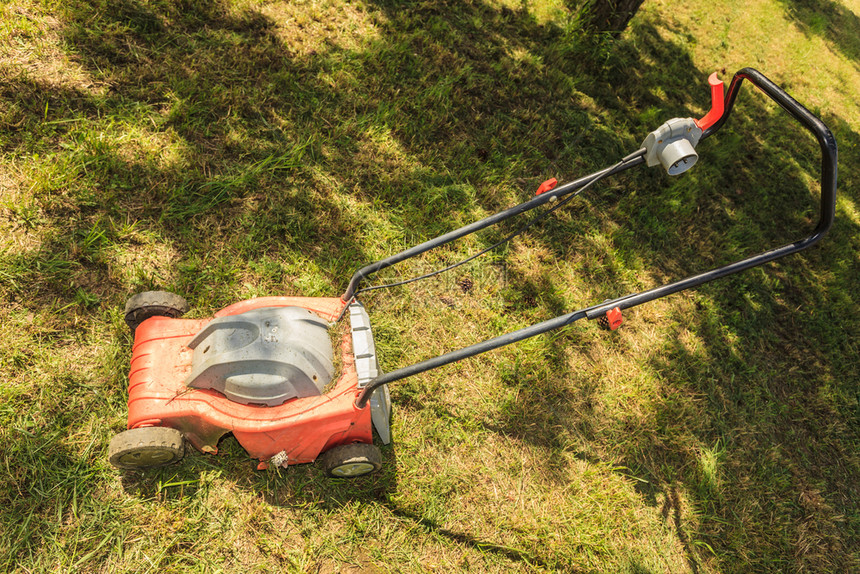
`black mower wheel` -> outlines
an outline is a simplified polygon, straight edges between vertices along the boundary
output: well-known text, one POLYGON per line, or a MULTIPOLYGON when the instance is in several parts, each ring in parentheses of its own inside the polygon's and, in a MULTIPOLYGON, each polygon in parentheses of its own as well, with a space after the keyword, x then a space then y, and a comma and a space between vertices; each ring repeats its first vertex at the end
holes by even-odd
POLYGON ((360 443, 355 443, 332 448, 324 453, 322 457, 322 464, 328 476, 336 478, 354 478, 378 471, 382 465, 381 451, 374 444, 360 443))
POLYGON ((164 291, 147 291, 135 295, 128 299, 125 306, 125 321, 134 336, 137 327, 145 320, 154 316, 161 316, 173 318, 178 318, 188 311, 189 307, 185 299, 173 293, 164 291))
POLYGON ((110 464, 121 469, 137 470, 168 465, 181 460, 184 455, 184 445, 182 433, 175 429, 164 427, 144 427, 121 432, 111 440, 108 451, 110 464))

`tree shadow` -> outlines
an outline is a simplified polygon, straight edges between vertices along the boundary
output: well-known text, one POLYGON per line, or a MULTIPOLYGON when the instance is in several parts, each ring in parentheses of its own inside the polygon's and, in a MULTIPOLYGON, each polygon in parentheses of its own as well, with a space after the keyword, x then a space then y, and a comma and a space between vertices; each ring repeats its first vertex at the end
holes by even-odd
MULTIPOLYGON (((662 385, 654 420, 645 424, 631 416, 609 424, 592 410, 594 384, 559 388, 558 381, 571 372, 565 358, 548 348, 541 356, 559 376, 547 377, 514 367, 502 379, 519 390, 517 401, 484 427, 556 451, 567 444, 565 435, 547 429, 576 428, 583 435, 614 442, 605 452, 622 453, 620 463, 646 479, 661 492, 691 569, 697 570, 703 559, 728 564, 739 549, 726 540, 744 539, 761 567, 790 552, 800 564, 837 569, 853 565, 851 528, 840 526, 839 515, 852 513, 850 476, 857 472, 857 460, 840 446, 855 438, 856 400, 850 390, 859 368, 847 342, 846 352, 807 350, 816 337, 832 341, 835 331, 857 332, 857 305, 845 289, 858 275, 856 251, 844 239, 858 236, 858 225, 848 217, 838 217, 830 236, 813 250, 702 289, 693 315, 674 318, 696 336, 704 351, 690 355, 683 344, 649 361, 662 385), (743 428, 745 433, 770 436, 774 443, 792 446, 782 453, 793 472, 785 488, 774 488, 767 473, 755 475, 755 470, 773 455, 770 444, 737 444, 726 429, 743 428), (779 525, 766 522, 763 509, 738 518, 737 507, 756 507, 762 496, 778 499, 779 525), (792 373, 786 386, 756 377, 754 373, 773 372, 773 356, 784 358, 777 370, 792 373), (737 472, 716 485, 708 467, 709 456, 737 472), (818 514, 809 502, 805 516, 793 507, 797 494, 819 501, 818 514), (703 524, 685 526, 680 518, 689 512, 704 512, 703 524), (717 365, 752 374, 750 388, 717 365), (732 408, 714 398, 734 393, 744 396, 732 408), (822 285, 820 269, 832 269, 834 260, 839 271, 822 285), (689 452, 688 433, 692 433, 703 452, 689 452), (830 436, 813 430, 823 421, 840 421, 829 424, 830 436), (704 451, 715 444, 729 451, 716 455, 704 451), (821 551, 809 551, 810 539, 822 542, 821 551), (676 480, 688 494, 687 502, 678 497, 676 480), (771 418, 770 408, 794 413, 771 418), (747 520, 758 521, 755 532, 745 530, 747 520), (777 406, 760 405, 762 393, 777 406), (713 358, 714 363, 703 363, 700 354, 713 358)), ((626 222, 610 239, 619 249, 653 265, 652 276, 657 283, 688 276, 797 239, 812 231, 818 215, 818 203, 805 181, 817 181, 820 153, 812 137, 747 83, 728 125, 700 147, 702 160, 695 170, 668 186, 659 174, 640 175, 634 182, 663 189, 649 197, 639 193, 627 202, 602 195, 609 217, 626 222), (774 179, 783 182, 778 194, 755 193, 771 187, 774 179)), ((702 98, 691 93, 689 77, 707 77, 707 70, 697 70, 684 47, 662 40, 655 24, 641 20, 634 28, 630 45, 619 45, 613 64, 603 69, 585 68, 583 90, 612 112, 614 123, 653 130, 652 117, 688 116, 702 98)), ((857 180, 856 161, 840 163, 840 200, 856 205, 850 182, 857 180)), ((856 141, 857 133, 837 116, 825 116, 839 141, 856 141)), ((546 243, 563 257, 561 232, 549 230, 546 243)), ((534 300, 534 286, 523 281, 522 298, 528 307, 534 300)), ((581 232, 582 220, 563 229, 567 236, 581 232)), ((616 296, 632 290, 616 286, 616 296)), ((598 460, 591 454, 582 452, 576 456, 598 460)), ((549 305, 558 313, 559 299, 549 305)))
MULTIPOLYGON (((380 34, 354 50, 331 42, 304 54, 289 53, 273 20, 254 10, 235 12, 222 2, 155 3, 75 0, 58 13, 69 53, 106 87, 103 91, 57 87, 15 73, 0 84, 18 114, 3 151, 20 154, 78 148, 74 181, 42 183, 36 194, 37 216, 55 230, 32 252, 17 256, 23 284, 10 290, 22 305, 42 306, 91 294, 116 306, 130 286, 110 271, 118 265, 99 236, 127 246, 141 239, 120 229, 130 219, 175 247, 180 262, 168 286, 145 276, 134 281, 173 288, 213 309, 242 293, 242 278, 229 269, 250 262, 277 265, 277 271, 260 279, 261 287, 309 294, 279 259, 314 261, 318 293, 335 294, 355 267, 399 244, 428 238, 462 223, 452 211, 487 212, 521 199, 548 175, 582 175, 637 147, 646 133, 673 115, 694 116, 707 99, 705 70, 697 69, 685 47, 662 39, 657 22, 635 21, 629 41, 597 44, 558 24, 541 24, 528 13, 477 2, 455 8, 442 3, 369 2, 386 17, 374 23, 380 34), (182 156, 165 165, 153 151, 132 156, 78 135, 74 122, 133 116, 140 108, 157 135, 179 140, 182 156), (396 230, 382 238, 376 234, 387 225, 396 230)), ((652 419, 608 418, 595 407, 600 381, 574 371, 561 347, 588 344, 626 354, 636 350, 623 341, 601 342, 582 324, 553 335, 523 367, 501 365, 500 382, 523 392, 484 428, 566 454, 571 428, 594 445, 573 454, 583 460, 623 465, 651 486, 639 489, 647 504, 663 506, 692 566, 713 560, 719 570, 737 567, 741 550, 757 557, 757 567, 792 559, 802 566, 850 570, 855 533, 835 519, 856 514, 856 455, 844 450, 860 433, 851 393, 858 370, 851 336, 839 347, 816 348, 815 342, 857 332, 858 306, 844 286, 860 275, 856 250, 834 239, 860 237, 857 224, 839 216, 831 236, 815 249, 775 265, 700 289, 672 320, 678 323, 677 342, 640 364, 661 384, 652 419), (710 475, 703 453, 717 443, 726 450, 710 454, 718 470, 710 475), (768 381, 760 373, 773 372, 773 356, 786 381, 768 381), (795 558, 811 542, 823 542, 822 551, 795 558), (553 375, 544 377, 534 366, 542 360, 553 375), (683 524, 689 514, 702 517, 698 525, 683 524), (701 347, 690 351, 687 330, 701 347), (692 536, 715 550, 711 558, 692 536)), ((773 107, 746 88, 728 125, 701 146, 697 168, 671 184, 657 171, 624 175, 619 185, 656 192, 627 194, 612 185, 597 191, 576 220, 563 219, 529 235, 557 258, 568 257, 571 238, 582 238, 588 228, 618 220, 606 237, 622 260, 606 266, 610 254, 583 243, 584 273, 596 280, 601 298, 641 287, 618 270, 648 263, 647 281, 662 282, 731 261, 812 228, 817 208, 805 182, 817 176, 817 150, 800 129, 784 122, 768 134, 773 107), (785 183, 780 196, 756 194, 777 178, 785 183)), ((185 466, 127 478, 126 489, 146 497, 186 497, 190 491, 164 485, 194 481, 213 469, 228 468, 229 479, 276 505, 379 503, 398 488, 393 450, 386 450, 383 474, 350 484, 350 490, 329 482, 313 466, 257 475, 231 446, 224 458, 190 457, 185 466)), ((565 312, 564 287, 548 277, 514 276, 512 313, 526 313, 540 293, 550 314, 565 312)), ((483 548, 494 544, 442 528, 434 522, 392 507, 392 512, 458 542, 483 548)), ((826 117, 841 142, 859 135, 839 117, 826 117)), ((858 181, 857 161, 840 164, 841 181, 858 181)), ((560 482, 566 479, 555 459, 547 460, 547 475, 560 482)), ((508 555, 509 560, 552 564, 545 556, 508 555)), ((856 61, 855 42, 843 35, 836 41, 856 61)))
MULTIPOLYGON (((850 444, 856 435, 853 388, 860 364, 835 332, 857 333, 858 307, 846 289, 859 276, 854 242, 860 227, 840 209, 830 235, 811 251, 698 289, 687 298, 696 304, 672 315, 679 325, 678 341, 649 361, 648 371, 656 374, 662 386, 653 421, 643 425, 633 414, 619 418, 613 451, 628 451, 622 463, 669 495, 677 480, 692 497, 686 502, 707 519, 696 528, 698 540, 712 548, 718 561, 726 565, 737 549, 725 541, 740 538, 753 550, 753 569, 766 569, 768 561, 783 553, 793 553, 795 562, 816 569, 849 569, 856 564, 851 527, 844 527, 838 516, 852 513, 858 491, 849 484, 859 462, 839 444, 850 444), (684 435, 697 436, 700 452, 686 452, 684 435), (781 381, 768 380, 762 373, 785 372, 781 381), (797 496, 816 500, 796 506, 797 496), (758 523, 754 534, 742 524, 758 523), (828 340, 827 350, 813 343, 828 340), (748 510, 739 522, 738 507, 748 510), (692 352, 688 338, 692 332, 695 344, 692 352), (720 468, 715 480, 712 466, 720 468), (777 523, 767 521, 775 512, 777 523)), ((613 215, 647 233, 623 230, 615 237, 626 249, 655 264, 654 279, 678 278, 798 239, 811 230, 818 216, 817 194, 810 197, 806 181, 817 182, 820 153, 812 137, 759 94, 742 93, 732 117, 719 133, 700 145, 700 164, 660 194, 619 204, 613 215), (783 183, 779 195, 761 195, 774 179, 783 183)), ((683 78, 696 69, 681 47, 660 39, 654 24, 640 20, 631 34, 638 51, 661 64, 658 71, 642 60, 623 68, 636 70, 643 88, 658 87, 671 98, 684 95, 686 84, 673 85, 670 78, 683 78)), ((852 184, 858 175, 850 146, 840 163, 839 200, 857 206, 852 184)), ((692 565, 711 558, 693 545, 676 511, 680 504, 672 503, 674 524, 692 565)), ((825 118, 840 142, 857 141, 858 132, 830 113, 825 118)), ((596 74, 625 87, 607 90, 612 98, 641 84, 625 84, 610 70, 596 74)), ((631 101, 646 101, 647 96, 624 93, 631 101)))
POLYGON ((853 11, 839 3, 829 0, 780 0, 785 7, 786 12, 798 25, 805 34, 821 37, 824 41, 833 46, 847 58, 854 61, 855 68, 860 66, 860 17, 853 11))

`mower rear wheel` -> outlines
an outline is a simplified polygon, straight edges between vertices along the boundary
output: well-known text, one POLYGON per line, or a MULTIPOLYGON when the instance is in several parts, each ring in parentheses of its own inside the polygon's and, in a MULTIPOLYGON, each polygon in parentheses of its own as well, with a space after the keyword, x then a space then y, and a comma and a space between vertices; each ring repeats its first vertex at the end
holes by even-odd
POLYGON ((125 306, 125 321, 134 336, 137 327, 145 320, 154 316, 161 316, 173 318, 178 318, 188 311, 189 306, 185 299, 173 293, 164 291, 147 291, 135 295, 128 299, 125 306))
POLYGON ((163 466, 179 461, 184 455, 184 445, 182 432, 174 429, 163 427, 143 427, 122 432, 111 439, 108 451, 110 463, 118 468, 133 470, 163 466))
POLYGON ((382 465, 381 451, 374 444, 360 443, 355 443, 332 448, 324 453, 322 457, 322 463, 326 473, 331 477, 340 478, 353 478, 372 473, 380 469, 382 465))

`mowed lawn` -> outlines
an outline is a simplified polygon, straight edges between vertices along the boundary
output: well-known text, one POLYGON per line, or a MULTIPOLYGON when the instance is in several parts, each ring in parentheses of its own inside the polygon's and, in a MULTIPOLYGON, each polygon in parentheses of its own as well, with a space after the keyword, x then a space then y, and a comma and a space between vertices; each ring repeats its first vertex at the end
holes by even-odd
MULTIPOLYGON (((707 573, 860 572, 860 167, 860 3, 856 0, 753 0, 723 3, 648 0, 620 37, 589 30, 578 3, 564 0, 382 1, 155 0, 8 0, 0 12, 0 572, 549 572, 707 573), (141 290, 169 289, 190 301, 190 317, 205 317, 238 300, 267 295, 337 296, 358 267, 528 199, 545 179, 571 180, 611 164, 639 147, 647 134, 672 117, 702 117, 710 105, 707 77, 716 70, 725 81, 746 65, 761 71, 827 123, 840 145, 836 221, 825 240, 803 253, 626 311, 624 326, 610 333, 587 321, 393 384, 392 445, 384 446, 382 471, 353 481, 329 479, 317 464, 261 471, 230 435, 215 456, 190 451, 180 464, 144 472, 120 472, 107 462, 107 444, 125 425, 131 338, 122 317, 125 300, 141 290)), ((729 121, 699 146, 699 164, 680 177, 642 166, 601 182, 507 245, 441 277, 360 296, 370 312, 383 370, 388 371, 579 308, 679 279, 804 237, 818 222, 820 152, 813 138, 767 97, 745 84, 729 121)), ((486 248, 526 222, 522 219, 477 234, 379 274, 374 283, 396 281, 438 269, 486 248)))

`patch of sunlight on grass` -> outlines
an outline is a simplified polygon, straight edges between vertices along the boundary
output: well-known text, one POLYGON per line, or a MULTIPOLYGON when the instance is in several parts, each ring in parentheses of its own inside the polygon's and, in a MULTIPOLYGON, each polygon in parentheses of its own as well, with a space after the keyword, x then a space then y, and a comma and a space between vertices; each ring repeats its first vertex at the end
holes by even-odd
POLYGON ((0 232, 4 237, 3 243, 0 247, 0 256, 20 254, 27 252, 37 252, 43 240, 45 220, 40 204, 26 191, 24 175, 19 173, 11 174, 0 172, 0 232))
POLYGON ((788 91, 810 109, 838 109, 844 120, 856 126, 860 121, 860 107, 856 106, 856 97, 860 90, 860 80, 854 63, 835 47, 828 34, 807 33, 799 22, 791 17, 783 3, 760 0, 725 5, 717 12, 711 6, 691 1, 679 2, 659 1, 643 4, 642 12, 650 14, 671 14, 660 33, 669 41, 677 41, 683 36, 676 30, 685 30, 703 23, 709 26, 709 33, 696 36, 694 44, 688 46, 695 64, 702 70, 726 69, 724 80, 728 81, 732 73, 745 66, 755 67, 780 84, 787 78, 793 79, 788 91), (714 59, 714 53, 722 54, 719 60, 714 59))
POLYGON ((679 334, 677 339, 684 349, 686 353, 694 357, 704 357, 707 353, 707 347, 701 337, 689 329, 683 328, 679 334))
POLYGON ((544 67, 543 59, 538 55, 537 55, 523 47, 516 47, 509 51, 510 56, 514 61, 528 65, 538 71, 542 71, 544 67))
POLYGON ((343 50, 356 50, 380 39, 380 33, 377 26, 379 19, 385 19, 376 11, 371 12, 365 9, 361 3, 346 3, 330 0, 314 0, 310 2, 262 2, 261 13, 272 20, 276 26, 276 34, 283 41, 285 46, 298 55, 311 56, 329 49, 333 45, 343 50))
POLYGON ((568 3, 563 0, 548 0, 536 2, 523 2, 523 0, 490 0, 488 4, 506 9, 512 11, 525 9, 532 15, 539 24, 545 24, 549 22, 554 22, 567 19, 571 13, 568 3))
POLYGON ((155 233, 137 229, 129 229, 124 235, 125 241, 116 244, 106 251, 107 259, 111 266, 111 274, 113 278, 130 290, 148 282, 167 285, 172 283, 176 276, 176 264, 182 259, 182 255, 172 242, 155 233))
POLYGON ((699 451, 698 460, 699 486, 706 493, 713 495, 718 493, 721 486, 721 467, 724 462, 726 451, 725 447, 718 441, 712 448, 701 447, 699 451))
POLYGON ((108 84, 99 81, 77 61, 69 56, 60 45, 61 22, 48 13, 38 2, 23 0, 16 0, 0 8, 0 70, 6 68, 19 72, 25 72, 31 80, 53 87, 73 88, 91 94, 107 94, 108 84))
MULTIPOLYGON (((454 531, 470 532, 473 536, 541 561, 550 558, 543 566, 551 569, 594 568, 602 564, 603 557, 629 555, 648 567, 683 571, 684 560, 683 549, 662 526, 663 520, 657 507, 644 505, 634 486, 639 481, 629 479, 624 470, 603 462, 582 460, 571 453, 557 453, 522 440, 503 437, 476 429, 456 429, 456 421, 449 421, 426 440, 408 431, 401 462, 409 471, 410 488, 399 491, 392 499, 400 507, 421 509, 427 519, 454 531), (478 521, 469 508, 493 508, 493 513, 478 521), (602 536, 607 529, 617 534, 612 537, 602 536), (547 470, 546 462, 553 457, 552 470, 547 470), (518 532, 532 534, 519 537, 518 532)), ((413 421, 408 427, 425 426, 423 422, 413 421)))

